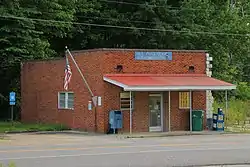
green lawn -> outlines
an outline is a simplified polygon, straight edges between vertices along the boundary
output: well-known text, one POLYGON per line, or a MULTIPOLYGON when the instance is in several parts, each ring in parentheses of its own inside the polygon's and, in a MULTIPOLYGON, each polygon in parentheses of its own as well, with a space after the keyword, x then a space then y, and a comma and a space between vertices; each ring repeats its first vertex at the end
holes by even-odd
POLYGON ((246 133, 250 133, 250 128, 242 127, 233 126, 225 128, 225 131, 227 132, 231 132, 246 133))
POLYGON ((13 124, 10 122, 0 122, 0 133, 8 132, 12 132, 29 131, 57 131, 66 130, 70 129, 65 126, 58 124, 55 125, 51 124, 30 124, 26 123, 14 122, 13 124))
POLYGON ((4 165, 0 163, 0 167, 16 167, 15 163, 11 162, 13 163, 9 163, 8 165, 4 165))

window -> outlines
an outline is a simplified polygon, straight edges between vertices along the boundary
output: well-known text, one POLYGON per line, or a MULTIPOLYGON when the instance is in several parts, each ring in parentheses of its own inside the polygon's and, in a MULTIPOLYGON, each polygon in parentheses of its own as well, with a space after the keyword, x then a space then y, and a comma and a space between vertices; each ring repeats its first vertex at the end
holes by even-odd
POLYGON ((179 108, 182 109, 189 109, 190 107, 190 92, 179 92, 179 108))
POLYGON ((59 95, 58 100, 58 108, 61 109, 73 109, 74 107, 74 93, 70 92, 59 92, 58 97, 59 95))
MULTIPOLYGON (((123 110, 130 110, 130 92, 121 92, 120 95, 120 109, 123 110)), ((132 93, 131 101, 132 105, 132 110, 134 107, 134 98, 132 93)))

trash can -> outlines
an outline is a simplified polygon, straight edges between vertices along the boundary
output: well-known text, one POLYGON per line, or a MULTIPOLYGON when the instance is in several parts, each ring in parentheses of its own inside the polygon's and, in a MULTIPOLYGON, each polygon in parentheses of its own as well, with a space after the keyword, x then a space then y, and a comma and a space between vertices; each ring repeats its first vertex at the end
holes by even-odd
POLYGON ((193 110, 192 113, 192 131, 202 131, 203 129, 203 125, 204 111, 202 110, 193 110))

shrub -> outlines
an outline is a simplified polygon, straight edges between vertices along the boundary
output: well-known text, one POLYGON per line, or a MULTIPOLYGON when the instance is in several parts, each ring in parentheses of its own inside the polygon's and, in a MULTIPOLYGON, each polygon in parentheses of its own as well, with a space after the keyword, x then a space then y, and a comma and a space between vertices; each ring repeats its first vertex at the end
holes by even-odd
POLYGON ((239 124, 244 121, 247 120, 248 117, 250 117, 250 101, 245 101, 233 99, 232 99, 228 101, 228 109, 226 112, 225 103, 226 102, 220 103, 222 102, 217 102, 215 101, 213 106, 214 108, 214 112, 217 113, 217 109, 221 107, 224 112, 225 116, 225 126, 230 126, 236 124, 236 123, 239 124))

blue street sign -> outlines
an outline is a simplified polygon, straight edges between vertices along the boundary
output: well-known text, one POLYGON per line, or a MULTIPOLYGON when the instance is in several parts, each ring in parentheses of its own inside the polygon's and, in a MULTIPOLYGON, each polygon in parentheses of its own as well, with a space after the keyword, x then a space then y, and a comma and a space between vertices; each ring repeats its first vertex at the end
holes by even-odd
POLYGON ((11 102, 11 100, 9 104, 11 105, 15 105, 15 102, 11 102))
POLYGON ((10 106, 11 105, 15 105, 16 99, 15 94, 16 96, 15 92, 10 92, 9 97, 10 106))

